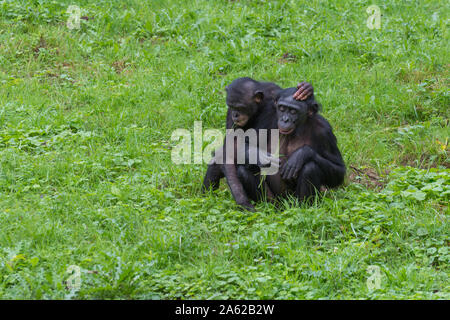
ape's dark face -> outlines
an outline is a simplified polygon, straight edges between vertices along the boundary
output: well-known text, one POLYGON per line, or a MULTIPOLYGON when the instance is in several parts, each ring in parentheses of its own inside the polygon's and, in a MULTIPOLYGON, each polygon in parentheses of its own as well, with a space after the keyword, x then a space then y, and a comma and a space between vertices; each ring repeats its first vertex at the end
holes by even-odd
POLYGON ((284 135, 289 135, 293 133, 295 129, 304 124, 306 120, 318 111, 318 105, 313 96, 309 97, 307 100, 299 101, 293 98, 296 88, 290 88, 282 90, 278 95, 275 104, 278 120, 278 128, 280 133, 284 135))
POLYGON ((231 110, 232 119, 234 124, 238 127, 245 127, 249 120, 253 115, 254 113, 251 107, 240 105, 228 105, 228 106, 231 110))
POLYGON ((308 110, 306 103, 298 102, 298 106, 278 104, 277 106, 278 126, 279 131, 281 134, 288 135, 294 132, 297 127, 305 122, 307 118, 308 110))
POLYGON ((264 97, 263 93, 260 91, 255 91, 253 80, 246 78, 235 79, 226 89, 227 95, 226 102, 231 112, 232 120, 235 126, 242 128, 245 127, 250 120, 257 112, 264 97))

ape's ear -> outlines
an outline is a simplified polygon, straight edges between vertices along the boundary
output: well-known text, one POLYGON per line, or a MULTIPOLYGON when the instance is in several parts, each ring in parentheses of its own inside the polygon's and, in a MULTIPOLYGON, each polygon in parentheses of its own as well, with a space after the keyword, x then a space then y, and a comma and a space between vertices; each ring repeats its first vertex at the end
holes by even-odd
POLYGON ((316 102, 314 102, 310 104, 308 110, 308 115, 311 116, 315 114, 319 111, 320 107, 320 105, 316 102))
POLYGON ((227 85, 225 88, 226 93, 227 92, 228 92, 229 87, 227 85))
POLYGON ((263 101, 264 97, 264 93, 262 91, 258 90, 259 91, 255 91, 253 98, 256 103, 261 103, 263 101))

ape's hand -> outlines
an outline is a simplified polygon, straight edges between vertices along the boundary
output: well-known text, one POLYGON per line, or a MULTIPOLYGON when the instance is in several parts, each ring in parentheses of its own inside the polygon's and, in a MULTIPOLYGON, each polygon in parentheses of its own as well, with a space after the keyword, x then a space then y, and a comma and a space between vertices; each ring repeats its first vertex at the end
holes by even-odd
POLYGON ((307 82, 302 82, 297 85, 298 90, 294 93, 293 98, 297 100, 305 100, 312 95, 313 95, 313 88, 311 84, 307 82))
POLYGON ((307 145, 298 149, 291 154, 285 164, 282 166, 280 174, 283 180, 289 180, 294 179, 298 177, 300 171, 304 165, 306 163, 312 160, 313 154, 314 151, 307 145))

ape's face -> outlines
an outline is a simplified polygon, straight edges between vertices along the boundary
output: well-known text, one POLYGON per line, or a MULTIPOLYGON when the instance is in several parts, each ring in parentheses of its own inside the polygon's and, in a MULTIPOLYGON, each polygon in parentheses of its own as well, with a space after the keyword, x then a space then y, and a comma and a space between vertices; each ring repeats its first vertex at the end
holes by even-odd
POLYGON ((226 100, 228 107, 231 111, 231 115, 234 125, 241 128, 246 126, 258 111, 258 110, 263 98, 263 93, 259 91, 254 92, 252 89, 249 93, 241 87, 238 88, 234 83, 226 88, 227 94, 226 100))
POLYGON ((276 108, 277 106, 278 128, 280 133, 284 135, 288 135, 294 132, 297 127, 301 125, 306 121, 308 114, 308 107, 306 103, 297 100, 295 106, 291 104, 287 105, 281 103, 277 103, 276 108))
POLYGON ((233 122, 237 127, 245 127, 245 126, 254 113, 249 107, 245 106, 236 106, 238 105, 233 106, 229 105, 228 107, 231 109, 231 113, 233 122))

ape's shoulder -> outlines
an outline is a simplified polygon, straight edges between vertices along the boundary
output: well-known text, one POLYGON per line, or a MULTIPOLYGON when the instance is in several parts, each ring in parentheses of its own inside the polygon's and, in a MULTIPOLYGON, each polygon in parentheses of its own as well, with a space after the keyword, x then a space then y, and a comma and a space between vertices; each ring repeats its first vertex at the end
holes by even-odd
POLYGON ((319 139, 321 141, 332 139, 334 141, 336 141, 336 138, 333 132, 333 130, 330 124, 327 119, 325 119, 322 115, 316 114, 313 119, 311 128, 312 127, 314 134, 315 138, 319 139))
POLYGON ((259 84, 260 88, 264 93, 265 97, 274 100, 279 91, 283 89, 282 88, 272 82, 260 82, 259 84))
POLYGON ((320 131, 326 132, 331 131, 332 131, 332 128, 330 124, 326 118, 319 114, 315 114, 313 118, 313 126, 320 131))

